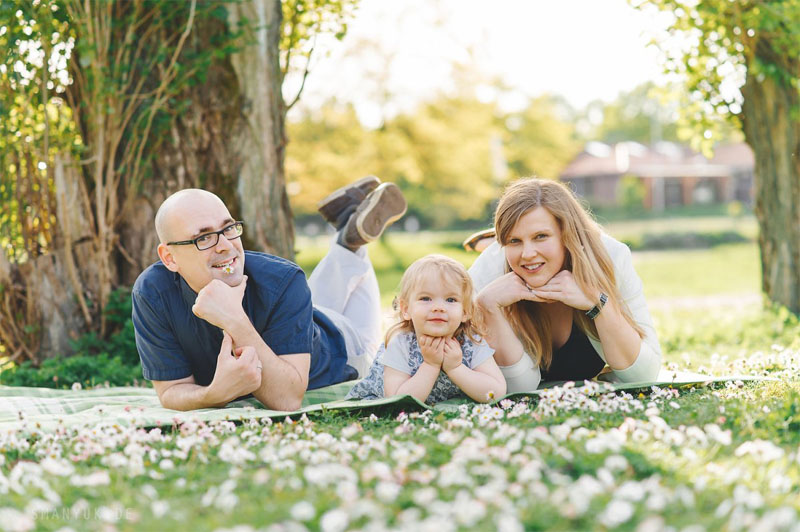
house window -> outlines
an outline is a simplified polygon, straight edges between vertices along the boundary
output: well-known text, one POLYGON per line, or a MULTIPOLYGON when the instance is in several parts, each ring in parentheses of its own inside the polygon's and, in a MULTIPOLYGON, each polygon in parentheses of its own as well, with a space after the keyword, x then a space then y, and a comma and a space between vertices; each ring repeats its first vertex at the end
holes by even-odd
POLYGON ((588 178, 578 179, 568 182, 568 184, 577 196, 588 200, 592 198, 594 191, 594 184, 592 179, 588 178))

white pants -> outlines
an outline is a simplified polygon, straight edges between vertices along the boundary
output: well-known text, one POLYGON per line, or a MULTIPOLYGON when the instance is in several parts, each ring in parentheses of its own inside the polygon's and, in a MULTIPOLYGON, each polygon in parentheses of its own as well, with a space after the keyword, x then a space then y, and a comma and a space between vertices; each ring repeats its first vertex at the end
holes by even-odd
POLYGON ((308 281, 314 306, 325 314, 343 333, 348 355, 348 363, 358 371, 359 377, 365 377, 380 344, 381 322, 380 293, 374 269, 364 247, 359 248, 357 252, 353 252, 337 244, 335 235, 330 250, 313 271, 308 281))

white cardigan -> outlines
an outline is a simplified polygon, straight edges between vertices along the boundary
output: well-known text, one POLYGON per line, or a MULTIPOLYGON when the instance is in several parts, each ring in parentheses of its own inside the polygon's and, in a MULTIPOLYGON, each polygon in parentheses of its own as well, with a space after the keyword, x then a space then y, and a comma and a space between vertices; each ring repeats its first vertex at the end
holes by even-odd
MULTIPOLYGON (((618 291, 629 309, 634 320, 644 331, 640 352, 632 365, 625 369, 612 371, 615 378, 609 380, 628 383, 652 381, 656 379, 661 365, 661 350, 653 323, 643 292, 643 286, 641 280, 633 267, 631 253, 626 245, 603 233, 602 241, 613 262, 618 291)), ((505 274, 505 252, 498 242, 493 242, 478 258, 469 270, 477 293, 493 280, 505 274)), ((600 340, 591 335, 587 335, 592 345, 602 359, 606 360, 600 340)), ((538 374, 540 368, 534 368, 538 374)))

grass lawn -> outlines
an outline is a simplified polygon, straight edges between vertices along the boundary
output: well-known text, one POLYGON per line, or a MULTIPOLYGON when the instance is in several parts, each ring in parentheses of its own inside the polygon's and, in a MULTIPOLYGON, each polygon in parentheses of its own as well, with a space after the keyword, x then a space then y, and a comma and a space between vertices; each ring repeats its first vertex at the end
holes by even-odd
MULTIPOLYGON (((600 386, 555 388, 538 401, 465 406, 458 414, 410 413, 380 417, 328 412, 279 423, 186 423, 177 427, 151 430, 117 425, 47 432, 0 433, 0 530, 57 529, 302 531, 455 530, 629 530, 633 531, 798 530, 800 489, 800 324, 795 316, 776 310, 762 310, 758 296, 758 261, 754 244, 740 244, 703 251, 635 254, 635 265, 643 278, 665 353, 665 365, 720 374, 743 373, 773 376, 779 380, 754 384, 730 383, 726 386, 644 390, 640 393, 606 393, 600 386)), ((370 249, 387 305, 407 262, 430 252, 445 252, 468 264, 475 258, 455 248, 460 235, 393 235, 370 249)), ((300 240, 298 260, 308 272, 324 252, 324 243, 300 240)))

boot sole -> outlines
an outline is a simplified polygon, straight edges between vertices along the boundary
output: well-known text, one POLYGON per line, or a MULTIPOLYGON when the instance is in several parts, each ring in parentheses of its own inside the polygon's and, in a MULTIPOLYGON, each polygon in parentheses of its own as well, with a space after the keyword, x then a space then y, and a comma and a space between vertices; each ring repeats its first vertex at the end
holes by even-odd
MULTIPOLYGON (((329 206, 339 201, 343 202, 342 209, 348 203, 347 197, 352 190, 360 190, 365 196, 380 185, 380 179, 375 176, 367 176, 336 190, 318 202, 317 206, 317 210, 321 212, 326 219, 329 217, 323 211, 329 206)), ((338 212, 341 209, 334 209, 338 212)))
POLYGON ((478 251, 477 248, 478 243, 482 240, 490 238, 495 238, 496 234, 494 228, 486 229, 474 233, 465 239, 462 244, 463 248, 467 251, 478 251))
POLYGON ((375 240, 382 234, 386 227, 404 215, 407 210, 407 203, 400 190, 397 186, 391 183, 384 183, 379 187, 367 198, 368 202, 360 213, 357 212, 356 229, 360 237, 367 242, 371 242, 375 240))

